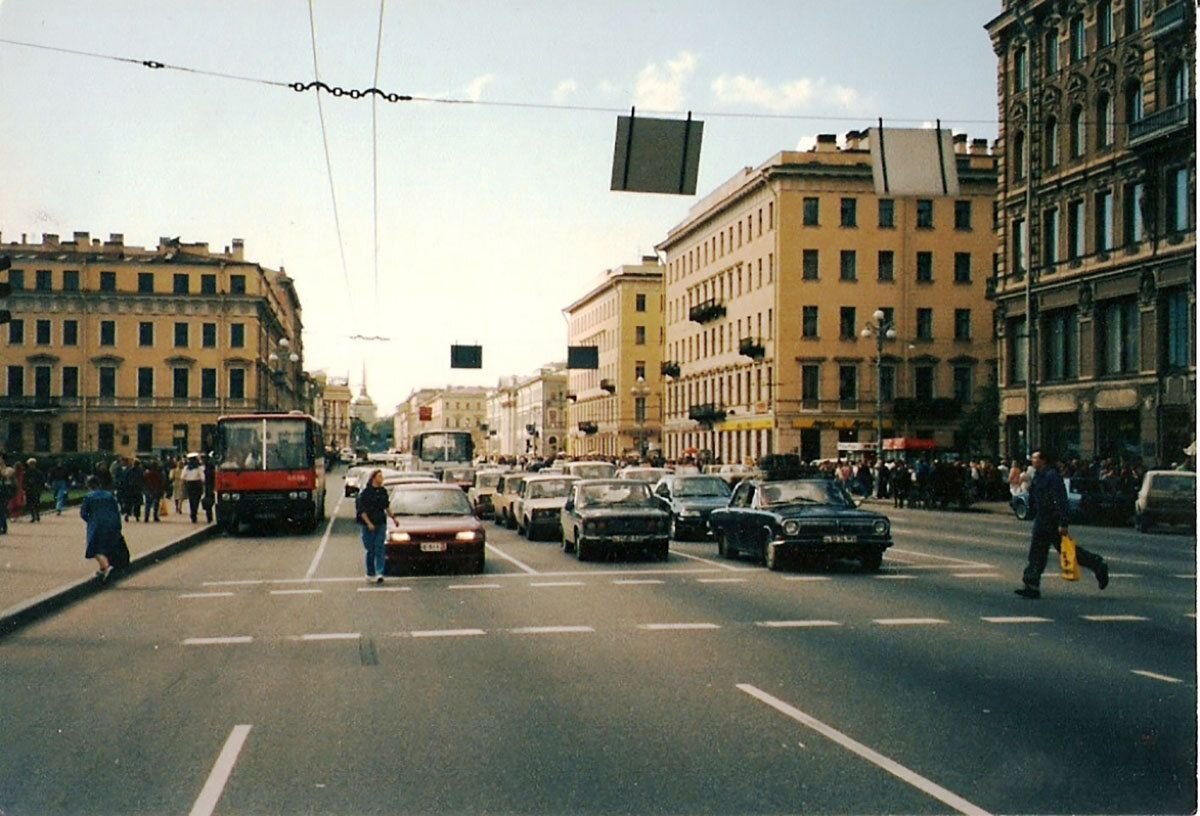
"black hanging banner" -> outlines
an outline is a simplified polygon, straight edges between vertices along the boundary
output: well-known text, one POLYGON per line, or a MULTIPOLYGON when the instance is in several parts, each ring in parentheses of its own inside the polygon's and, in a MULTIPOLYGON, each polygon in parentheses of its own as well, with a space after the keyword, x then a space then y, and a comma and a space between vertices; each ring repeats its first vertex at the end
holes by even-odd
POLYGON ((694 195, 696 189, 704 123, 693 119, 690 111, 685 121, 636 117, 636 109, 631 109, 630 115, 618 117, 614 147, 614 154, 610 190, 620 191, 694 195))

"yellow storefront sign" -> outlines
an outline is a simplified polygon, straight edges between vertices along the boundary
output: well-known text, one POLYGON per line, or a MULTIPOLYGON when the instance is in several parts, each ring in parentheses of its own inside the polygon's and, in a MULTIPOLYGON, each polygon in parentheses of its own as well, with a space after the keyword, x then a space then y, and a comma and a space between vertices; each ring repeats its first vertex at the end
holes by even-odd
POLYGON ((714 430, 723 432, 730 431, 765 430, 770 430, 774 428, 774 419, 769 417, 761 418, 734 420, 730 420, 714 425, 714 430))

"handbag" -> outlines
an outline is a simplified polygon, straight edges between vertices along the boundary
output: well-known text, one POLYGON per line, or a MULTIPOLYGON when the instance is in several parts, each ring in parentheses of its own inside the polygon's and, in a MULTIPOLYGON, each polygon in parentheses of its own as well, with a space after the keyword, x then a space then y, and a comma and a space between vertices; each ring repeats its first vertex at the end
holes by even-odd
POLYGON ((169 515, 169 503, 166 498, 162 498, 159 502, 158 509, 158 515, 163 516, 169 515))
POLYGON ((129 566, 131 560, 131 556, 125 538, 122 534, 109 560, 112 568, 123 569, 129 566))
POLYGON ((1063 535, 1059 547, 1061 572, 1063 580, 1074 581, 1080 580, 1080 573, 1076 549, 1076 541, 1069 535, 1063 535))

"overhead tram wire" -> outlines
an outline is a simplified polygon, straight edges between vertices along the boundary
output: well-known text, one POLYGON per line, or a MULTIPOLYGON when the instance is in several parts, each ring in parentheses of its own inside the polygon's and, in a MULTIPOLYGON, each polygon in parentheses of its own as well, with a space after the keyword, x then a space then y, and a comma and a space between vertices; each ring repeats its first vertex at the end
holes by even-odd
MULTIPOLYGON (((373 320, 378 326, 379 306, 379 220, 378 187, 378 162, 377 97, 372 94, 372 177, 373 199, 374 283, 373 292, 373 320)), ((378 32, 373 81, 373 86, 378 87, 381 53, 385 0, 380 0, 378 32)))

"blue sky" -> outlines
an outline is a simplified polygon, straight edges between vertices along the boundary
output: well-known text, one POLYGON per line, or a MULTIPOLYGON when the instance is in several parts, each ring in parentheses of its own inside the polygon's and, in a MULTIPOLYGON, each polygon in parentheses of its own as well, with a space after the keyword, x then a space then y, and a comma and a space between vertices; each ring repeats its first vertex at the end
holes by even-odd
MULTIPOLYGON (((999 0, 780 0, 633 2, 407 2, 387 0, 384 7, 379 86, 399 93, 490 102, 695 112, 705 125, 697 198, 609 192, 615 113, 422 103, 378 104, 379 274, 375 277, 371 102, 322 97, 347 270, 342 268, 315 95, 273 86, 0 44, 0 155, 6 186, 0 198, 0 229, 6 242, 26 233, 122 232, 127 243, 153 246, 160 235, 207 242, 217 250, 243 237, 248 258, 292 274, 304 305, 306 367, 350 375, 356 387, 365 358, 373 397, 386 413, 415 386, 494 383, 500 375, 523 374, 566 354, 563 309, 607 268, 639 261, 705 195, 745 165, 757 165, 777 151, 810 145, 815 133, 843 133, 884 120, 901 127, 933 121, 991 142, 996 136, 995 58, 983 25, 999 12, 999 0), (450 371, 448 346, 454 341, 484 344, 483 371, 450 371), (347 339, 357 333, 389 336, 390 342, 367 345, 347 339)), ((307 0, 0 0, 0 38, 283 82, 314 78, 307 0)), ((312 0, 319 71, 329 85, 368 88, 374 75, 380 7, 376 0, 312 0)))

